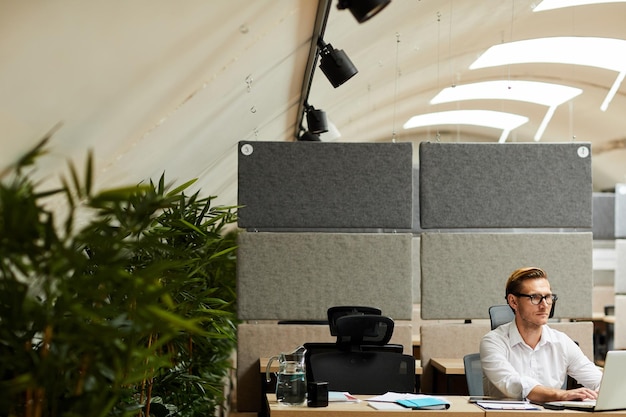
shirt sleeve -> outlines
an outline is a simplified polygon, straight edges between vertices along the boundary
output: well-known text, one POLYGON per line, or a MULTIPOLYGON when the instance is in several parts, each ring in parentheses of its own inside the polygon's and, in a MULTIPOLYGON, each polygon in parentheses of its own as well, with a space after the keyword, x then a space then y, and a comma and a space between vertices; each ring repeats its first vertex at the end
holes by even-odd
POLYGON ((509 350, 504 339, 500 337, 494 332, 490 332, 482 338, 480 346, 481 363, 485 377, 506 397, 520 399, 526 398, 527 394, 540 382, 530 377, 521 375, 511 364, 508 357, 509 350))
POLYGON ((598 390, 601 383, 602 373, 598 367, 584 354, 579 346, 571 339, 567 336, 565 336, 564 346, 566 347, 568 368, 567 371, 568 375, 575 379, 580 384, 589 389, 598 390))

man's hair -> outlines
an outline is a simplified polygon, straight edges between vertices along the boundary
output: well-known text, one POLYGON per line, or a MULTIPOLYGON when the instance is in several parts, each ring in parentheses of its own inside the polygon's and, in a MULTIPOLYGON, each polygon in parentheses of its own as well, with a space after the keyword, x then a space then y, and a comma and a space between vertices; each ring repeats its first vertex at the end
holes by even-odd
POLYGON ((525 268, 520 268, 514 271, 513 272, 508 279, 506 285, 506 292, 505 297, 508 297, 509 294, 519 294, 524 281, 530 279, 548 278, 546 273, 543 269, 536 267, 523 267, 525 268))

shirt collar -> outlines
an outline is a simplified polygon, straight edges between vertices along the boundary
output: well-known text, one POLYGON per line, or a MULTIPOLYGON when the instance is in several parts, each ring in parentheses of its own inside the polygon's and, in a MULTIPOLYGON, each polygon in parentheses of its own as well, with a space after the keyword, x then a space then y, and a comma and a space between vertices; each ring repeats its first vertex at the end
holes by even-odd
MULTIPOLYGON (((518 344, 525 344, 525 343, 515 323, 515 320, 513 320, 507 324, 510 343, 510 346, 514 346, 518 344)), ((554 339, 552 333, 547 325, 542 325, 542 331, 540 340, 537 346, 541 346, 549 343, 553 343, 554 339)))

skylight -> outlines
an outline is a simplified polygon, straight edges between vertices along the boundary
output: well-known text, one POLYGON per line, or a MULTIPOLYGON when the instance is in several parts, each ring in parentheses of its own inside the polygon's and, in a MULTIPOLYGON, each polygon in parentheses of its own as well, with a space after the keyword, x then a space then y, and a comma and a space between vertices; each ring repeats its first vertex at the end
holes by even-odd
POLYGON ((516 80, 496 80, 456 86, 446 88, 431 100, 431 104, 436 104, 449 102, 482 99, 511 100, 529 102, 547 106, 548 110, 534 137, 534 141, 540 141, 546 127, 558 106, 581 94, 582 90, 577 88, 550 83, 516 80))
POLYGON ((506 65, 526 63, 551 63, 570 64, 597 67, 619 72, 617 77, 601 106, 602 112, 606 110, 617 91, 626 74, 626 40, 608 38, 586 37, 553 37, 526 40, 500 44, 491 47, 474 62, 469 69, 475 69, 506 65))
POLYGON ((534 8, 534 12, 537 12, 562 8, 569 7, 598 4, 605 3, 615 3, 626 2, 626 0, 544 0, 534 8))
POLYGON ((404 129, 408 129, 420 127, 444 125, 470 125, 488 127, 496 129, 503 129, 499 141, 501 143, 505 142, 510 132, 528 121, 527 117, 509 113, 487 110, 454 110, 418 115, 411 117, 403 126, 404 129))

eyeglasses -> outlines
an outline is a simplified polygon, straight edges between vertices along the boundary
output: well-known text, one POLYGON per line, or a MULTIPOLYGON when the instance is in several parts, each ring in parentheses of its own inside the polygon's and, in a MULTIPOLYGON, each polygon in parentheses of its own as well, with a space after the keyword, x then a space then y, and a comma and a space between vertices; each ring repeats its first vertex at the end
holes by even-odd
POLYGON ((519 297, 526 297, 530 299, 532 305, 538 305, 544 300, 545 300, 547 305, 551 305, 556 301, 558 300, 558 296, 555 294, 545 295, 543 296, 539 294, 524 294, 520 293, 516 294, 513 294, 519 297))

